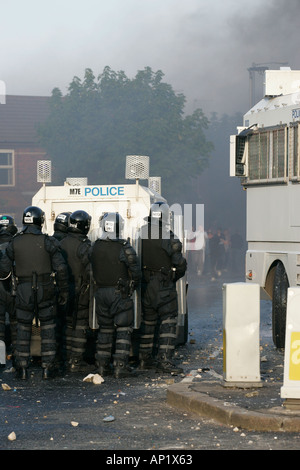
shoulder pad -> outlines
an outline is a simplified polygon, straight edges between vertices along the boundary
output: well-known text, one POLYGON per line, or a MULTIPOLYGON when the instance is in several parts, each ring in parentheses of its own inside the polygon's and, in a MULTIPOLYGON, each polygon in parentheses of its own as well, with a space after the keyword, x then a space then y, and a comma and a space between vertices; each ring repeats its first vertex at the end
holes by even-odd
POLYGON ((179 239, 175 238, 171 238, 171 243, 172 251, 175 252, 181 252, 182 250, 182 244, 179 239))

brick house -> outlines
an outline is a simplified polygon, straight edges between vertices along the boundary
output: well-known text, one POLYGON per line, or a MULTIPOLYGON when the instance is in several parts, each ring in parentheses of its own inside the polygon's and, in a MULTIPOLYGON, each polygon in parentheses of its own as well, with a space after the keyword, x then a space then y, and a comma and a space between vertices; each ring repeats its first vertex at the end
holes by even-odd
POLYGON ((40 183, 37 183, 37 160, 49 159, 45 151, 39 143, 36 128, 38 124, 44 122, 49 112, 49 97, 29 96, 19 96, 7 95, 4 103, 0 103, 0 214, 9 214, 15 217, 16 222, 20 227, 22 223, 22 216, 24 208, 31 204, 32 196, 40 188, 40 183))

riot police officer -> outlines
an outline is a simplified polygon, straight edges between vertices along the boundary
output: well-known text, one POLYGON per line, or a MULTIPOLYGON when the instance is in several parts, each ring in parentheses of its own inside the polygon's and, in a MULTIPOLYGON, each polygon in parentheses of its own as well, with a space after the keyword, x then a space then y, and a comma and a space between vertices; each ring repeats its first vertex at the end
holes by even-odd
POLYGON ((172 359, 174 355, 178 309, 176 281, 184 275, 187 267, 186 259, 182 255, 182 245, 169 228, 170 220, 168 203, 158 202, 151 206, 147 224, 141 228, 141 245, 142 267, 142 319, 140 331, 140 344, 139 349, 140 369, 156 368, 161 371, 176 374, 182 372, 182 369, 174 364, 172 359), (158 344, 156 349, 154 342, 156 329, 158 330, 158 344))
MULTIPOLYGON (((63 373, 65 369, 66 359, 66 309, 67 305, 60 306, 62 305, 57 304, 56 329, 57 352, 56 353, 56 364, 59 370, 63 373)), ((53 237, 60 241, 67 236, 70 216, 72 212, 60 212, 56 217, 54 223, 54 228, 53 237)))
MULTIPOLYGON (((0 340, 5 342, 7 347, 12 347, 12 359, 13 365, 15 361, 16 327, 15 304, 12 289, 12 273, 10 272, 6 279, 1 279, 0 284, 0 340), (7 338, 6 321, 6 317, 7 313, 9 318, 9 339, 7 338)), ((0 218, 0 250, 5 250, 11 240, 18 230, 13 217, 9 215, 2 215, 0 218)))
POLYGON ((96 285, 95 290, 96 312, 99 329, 96 348, 96 362, 100 375, 108 375, 111 371, 111 360, 113 357, 113 370, 115 378, 121 378, 133 373, 128 364, 130 352, 132 328, 134 317, 132 294, 140 281, 141 277, 140 263, 135 251, 129 242, 121 238, 123 226, 123 218, 117 213, 107 213, 100 219, 100 226, 102 230, 102 236, 95 241, 91 251, 91 259, 93 278, 96 285))
POLYGON ((40 321, 41 333, 41 356, 44 380, 53 376, 56 344, 55 338, 56 290, 56 284, 60 292, 60 303, 65 303, 67 299, 68 277, 67 267, 59 247, 59 243, 52 237, 42 233, 42 228, 44 221, 44 213, 39 207, 29 206, 23 212, 23 228, 11 241, 1 259, 1 274, 9 272, 13 267, 16 280, 16 307, 17 329, 16 356, 18 376, 22 379, 26 379, 28 375, 32 323, 34 318, 40 321))
POLYGON ((57 215, 55 220, 54 223, 54 228, 53 237, 60 241, 65 237, 67 236, 67 229, 68 229, 71 212, 62 212, 57 215))
POLYGON ((87 341, 87 334, 89 323, 90 278, 90 274, 89 251, 92 244, 87 236, 90 228, 91 220, 90 214, 83 210, 77 210, 70 215, 69 224, 67 231, 67 236, 61 240, 60 245, 69 269, 69 303, 66 315, 66 346, 67 366, 71 372, 84 372, 88 370, 89 366, 84 359, 87 341))

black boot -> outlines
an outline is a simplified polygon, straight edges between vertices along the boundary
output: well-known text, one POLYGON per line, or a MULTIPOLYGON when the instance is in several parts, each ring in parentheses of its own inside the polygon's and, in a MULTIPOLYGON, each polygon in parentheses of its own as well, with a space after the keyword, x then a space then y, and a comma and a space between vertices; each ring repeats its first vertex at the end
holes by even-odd
POLYGON ((131 377, 135 375, 135 373, 131 367, 128 364, 127 360, 117 359, 113 360, 114 376, 116 378, 131 377))
POLYGON ((173 361, 172 362, 171 357, 166 354, 161 354, 157 357, 157 361, 156 370, 159 371, 169 373, 175 375, 179 375, 177 374, 183 373, 183 369, 175 365, 173 361))
POLYGON ((51 379, 55 377, 57 373, 57 369, 55 367, 51 366, 45 366, 47 367, 43 367, 42 375, 42 379, 45 380, 51 379))
POLYGON ((156 362, 153 357, 151 353, 141 353, 139 356, 139 364, 138 369, 140 370, 144 370, 155 369, 156 367, 156 362))
POLYGON ((103 376, 111 375, 112 373, 112 371, 110 365, 110 360, 103 360, 105 361, 100 360, 102 361, 97 361, 97 366, 99 375, 103 376))
POLYGON ((27 367, 18 367, 16 371, 16 374, 17 378, 23 380, 27 380, 28 378, 28 371, 27 367))
POLYGON ((95 369, 95 365, 93 365, 89 364, 81 358, 74 358, 70 360, 69 364, 69 368, 70 372, 75 373, 79 372, 82 373, 86 373, 93 372, 95 369))

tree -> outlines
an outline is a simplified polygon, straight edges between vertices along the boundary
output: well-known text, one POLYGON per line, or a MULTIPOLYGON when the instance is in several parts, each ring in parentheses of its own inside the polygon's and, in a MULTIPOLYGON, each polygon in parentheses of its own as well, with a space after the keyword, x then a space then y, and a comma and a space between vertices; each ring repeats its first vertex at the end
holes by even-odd
POLYGON ((129 79, 123 71, 115 72, 109 67, 105 67, 102 73, 96 78, 91 69, 86 69, 83 81, 75 75, 69 86, 67 94, 63 96, 59 89, 55 88, 50 99, 50 113, 48 118, 38 131, 41 143, 45 147, 53 162, 54 175, 60 185, 69 176, 87 176, 90 184, 114 184, 123 182, 125 175, 125 155, 148 155, 150 159, 150 175, 162 177, 163 193, 167 198, 180 202, 180 194, 183 188, 190 184, 191 178, 201 173, 207 165, 212 146, 207 140, 205 134, 208 127, 208 121, 201 110, 197 109, 192 115, 184 116, 185 98, 183 94, 176 94, 170 85, 162 81, 164 76, 161 71, 153 72, 149 66, 138 72, 133 79, 129 79))

